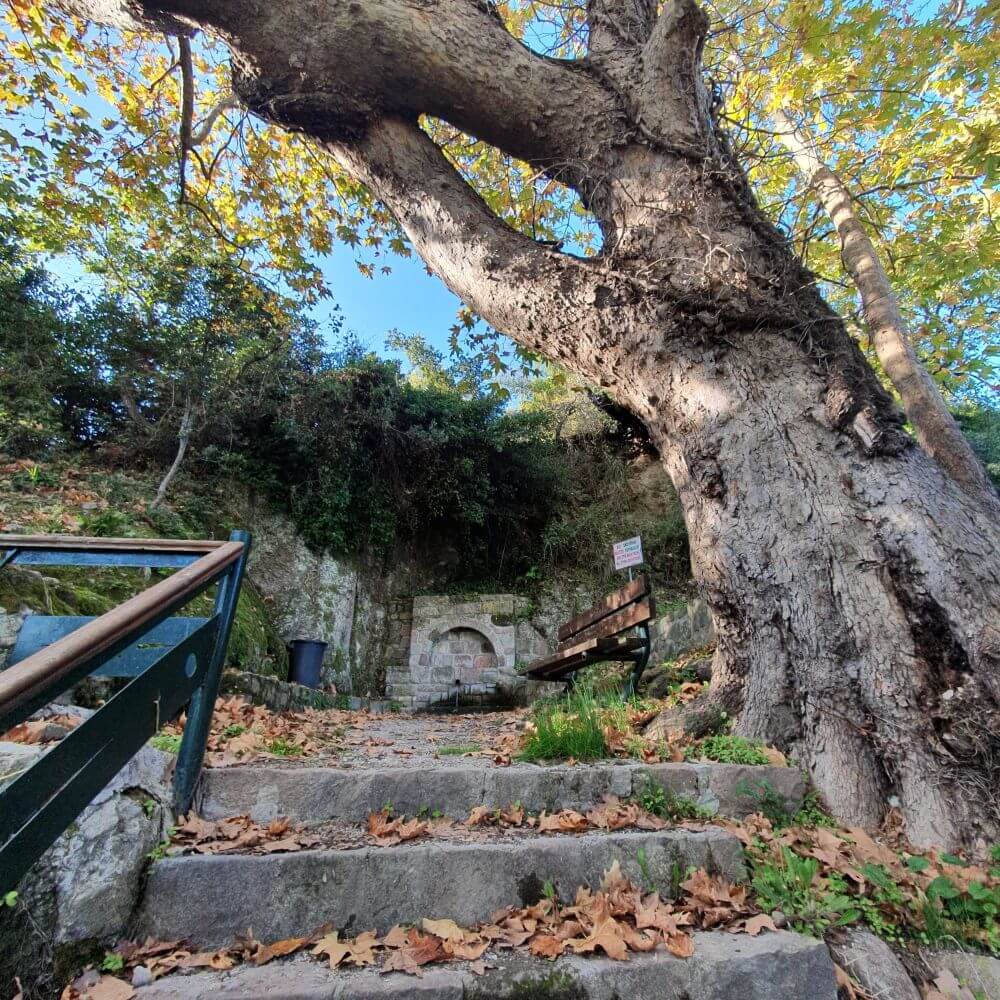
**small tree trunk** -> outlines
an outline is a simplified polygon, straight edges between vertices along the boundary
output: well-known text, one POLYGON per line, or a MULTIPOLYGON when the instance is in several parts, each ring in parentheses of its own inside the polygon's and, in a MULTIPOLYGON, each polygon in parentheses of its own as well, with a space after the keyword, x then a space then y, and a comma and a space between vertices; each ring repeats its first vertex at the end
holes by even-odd
POLYGON ((997 495, 981 464, 947 408, 936 386, 916 355, 897 299, 875 249, 854 210, 849 190, 840 177, 823 162, 810 138, 797 129, 785 111, 779 110, 774 116, 778 138, 789 150, 808 185, 813 188, 834 223, 840 240, 844 265, 858 289, 867 326, 880 363, 898 393, 921 446, 965 489, 988 504, 997 505, 997 495))
POLYGON ((194 422, 194 411, 191 398, 185 400, 185 405, 178 432, 178 447, 173 462, 160 483, 153 501, 150 506, 150 510, 156 510, 164 500, 170 485, 178 472, 182 463, 189 444, 194 422))

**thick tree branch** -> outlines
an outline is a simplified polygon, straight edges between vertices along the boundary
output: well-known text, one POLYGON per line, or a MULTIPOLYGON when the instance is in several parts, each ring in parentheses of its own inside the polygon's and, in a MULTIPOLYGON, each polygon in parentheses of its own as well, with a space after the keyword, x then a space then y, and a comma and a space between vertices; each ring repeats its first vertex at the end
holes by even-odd
POLYGON ((438 147, 415 124, 396 118, 387 118, 372 126, 364 138, 350 143, 326 144, 329 152, 391 209, 427 265, 472 309, 523 346, 559 361, 572 362, 578 372, 585 366, 590 377, 606 383, 609 368, 600 362, 621 334, 609 325, 628 321, 637 292, 619 277, 603 273, 600 262, 583 260, 537 244, 504 224, 450 165, 438 147), (561 316, 561 328, 554 331, 543 317, 561 316))
POLYGON ((973 450, 952 417, 931 377, 916 356, 898 301, 876 251, 856 213, 850 192, 840 177, 824 163, 809 136, 797 128, 787 113, 779 109, 774 116, 777 137, 789 150, 808 185, 814 190, 834 223, 840 241, 843 263, 857 287, 867 328, 882 367, 899 394, 905 411, 923 448, 969 493, 992 506, 997 504, 997 496, 973 450))
POLYGON ((703 45, 708 26, 708 19, 695 0, 667 0, 643 49, 641 61, 641 78, 636 87, 638 117, 649 130, 666 141, 683 146, 695 146, 707 154, 712 144, 709 109, 709 96, 703 81, 702 62, 703 45))
POLYGON ((422 114, 433 115, 521 159, 540 165, 584 163, 627 131, 619 99, 583 63, 565 62, 537 55, 510 34, 486 8, 468 0, 331 0, 322 4, 299 0, 278 4, 266 0, 104 0, 62 0, 75 14, 123 27, 132 27, 155 26, 161 31, 164 17, 179 25, 200 28, 224 39, 232 49, 235 89, 249 109, 281 125, 331 142, 359 137, 381 114, 413 119, 422 114))

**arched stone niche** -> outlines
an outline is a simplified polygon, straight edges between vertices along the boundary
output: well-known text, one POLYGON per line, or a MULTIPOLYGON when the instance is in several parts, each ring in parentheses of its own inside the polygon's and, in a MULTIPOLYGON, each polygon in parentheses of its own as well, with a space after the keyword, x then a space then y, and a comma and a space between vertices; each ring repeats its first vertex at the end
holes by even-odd
POLYGON ((413 622, 410 641, 409 672, 413 706, 418 707, 449 699, 457 695, 489 695, 500 687, 513 688, 520 681, 515 672, 515 629, 513 619, 513 598, 508 595, 489 595, 483 598, 459 602, 447 597, 418 597, 414 599, 413 622))
POLYGON ((490 687, 495 688, 498 678, 498 659, 494 643, 481 630, 468 626, 459 626, 439 634, 432 647, 430 669, 431 683, 458 686, 472 693, 485 693, 490 687))

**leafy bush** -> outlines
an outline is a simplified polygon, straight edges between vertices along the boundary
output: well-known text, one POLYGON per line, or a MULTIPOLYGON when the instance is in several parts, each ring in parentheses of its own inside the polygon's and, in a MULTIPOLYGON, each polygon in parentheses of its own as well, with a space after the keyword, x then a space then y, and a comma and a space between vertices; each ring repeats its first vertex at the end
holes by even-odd
POLYGON ((940 875, 933 880, 927 889, 923 915, 932 943, 936 943, 947 937, 957 937, 962 940, 979 940, 995 953, 1000 953, 1000 886, 971 881, 964 888, 945 875, 940 875))
POLYGON ((1000 409, 970 405, 956 411, 955 416, 964 434, 969 440, 995 485, 1000 489, 1000 409))
POLYGON ((369 355, 351 355, 342 366, 325 368, 302 378, 294 393, 240 417, 238 444, 223 457, 230 470, 289 510, 307 544, 341 555, 363 552, 387 555, 399 541, 423 541, 463 553, 455 568, 468 579, 497 568, 508 577, 524 572, 538 547, 537 540, 561 495, 562 468, 557 446, 540 435, 540 415, 505 412, 501 398, 489 395, 468 398, 456 391, 414 386, 402 377, 398 364, 369 355))
POLYGON ((860 914, 853 910, 851 898, 845 894, 833 891, 822 886, 817 879, 821 864, 814 858, 800 856, 787 847, 782 847, 780 857, 755 865, 751 884, 757 896, 758 903, 765 912, 782 911, 794 930, 821 936, 829 926, 853 922, 860 914))
POLYGON ((899 855, 888 849, 879 850, 869 838, 834 827, 824 838, 798 827, 777 831, 768 826, 758 828, 746 851, 758 904, 767 912, 781 910, 795 929, 820 934, 833 925, 863 924, 877 935, 899 946, 911 940, 932 947, 947 942, 1000 955, 1000 873, 986 872, 946 853, 899 855))
POLYGON ((149 742, 155 749, 174 754, 179 753, 182 738, 179 734, 165 733, 158 733, 151 738, 149 742))

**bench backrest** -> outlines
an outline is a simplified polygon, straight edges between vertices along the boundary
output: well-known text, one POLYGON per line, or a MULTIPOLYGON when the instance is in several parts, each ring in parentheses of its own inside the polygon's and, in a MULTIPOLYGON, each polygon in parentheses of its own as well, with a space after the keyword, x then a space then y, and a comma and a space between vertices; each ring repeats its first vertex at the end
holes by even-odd
POLYGON ((605 597, 590 608, 558 628, 559 648, 568 647, 592 639, 613 636, 650 621, 655 615, 655 603, 650 591, 649 579, 644 574, 605 597))

